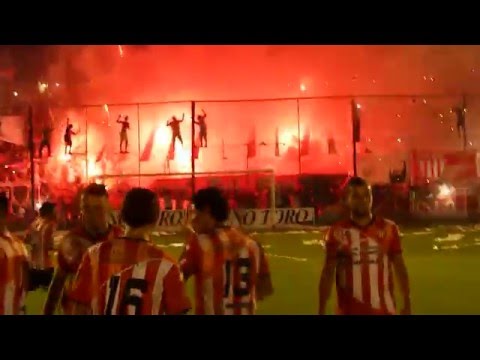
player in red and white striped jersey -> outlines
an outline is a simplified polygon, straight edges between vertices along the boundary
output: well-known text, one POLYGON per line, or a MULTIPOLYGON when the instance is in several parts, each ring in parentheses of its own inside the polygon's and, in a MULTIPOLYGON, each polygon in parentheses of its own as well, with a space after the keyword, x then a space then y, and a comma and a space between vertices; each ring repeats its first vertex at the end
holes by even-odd
POLYGON ((24 302, 28 287, 28 273, 29 269, 28 260, 28 253, 23 243, 9 232, 6 225, 9 206, 8 198, 3 193, 0 197, 0 315, 16 315, 24 313, 24 302))
POLYGON ((180 263, 185 279, 194 276, 195 280, 195 313, 201 315, 247 315, 254 314, 257 300, 261 300, 273 292, 268 263, 262 248, 259 244, 238 230, 224 225, 229 213, 228 202, 217 188, 207 188, 197 192, 193 200, 195 207, 195 216, 192 222, 193 230, 189 235, 180 263))
POLYGON ((81 263, 69 297, 77 303, 74 313, 79 314, 112 315, 134 315, 185 314, 190 308, 190 303, 187 297, 179 268, 175 261, 149 240, 151 231, 155 228, 159 213, 158 199, 152 191, 136 187, 127 193, 122 209, 121 216, 127 227, 125 237, 118 238, 95 245, 86 252, 81 263))
POLYGON ((38 270, 46 270, 53 269, 53 263, 49 251, 54 249, 53 237, 56 227, 55 204, 46 201, 40 208, 40 216, 36 218, 30 226, 27 234, 25 242, 31 246, 31 267, 38 270))
POLYGON ((68 293, 75 275, 77 271, 83 255, 88 248, 96 243, 120 236, 123 230, 116 226, 110 226, 110 209, 107 191, 103 185, 95 184, 90 184, 82 191, 80 204, 81 208, 81 224, 67 233, 60 241, 57 258, 58 264, 52 279, 44 308, 44 315, 50 315, 55 313, 58 303, 61 301, 62 310, 64 314, 70 314, 72 304, 68 297, 68 293))
POLYGON ((398 227, 391 221, 372 215, 372 196, 371 189, 366 181, 355 176, 350 181, 347 187, 346 201, 350 212, 350 219, 341 221, 331 227, 327 233, 326 242, 326 258, 321 277, 319 288, 319 314, 325 314, 327 302, 335 279, 337 292, 337 313, 348 315, 379 315, 410 314, 409 280, 403 257, 398 227), (394 300, 393 281, 393 275, 397 276, 402 296, 402 304, 399 311, 394 300))

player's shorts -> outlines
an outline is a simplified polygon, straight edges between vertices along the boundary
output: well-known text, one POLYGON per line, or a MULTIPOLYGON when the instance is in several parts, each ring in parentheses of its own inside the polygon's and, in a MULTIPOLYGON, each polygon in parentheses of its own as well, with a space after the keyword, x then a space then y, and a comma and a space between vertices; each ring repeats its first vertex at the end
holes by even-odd
POLYGON ((128 141, 127 133, 126 131, 122 131, 121 133, 120 131, 120 139, 123 143, 123 141, 128 141))

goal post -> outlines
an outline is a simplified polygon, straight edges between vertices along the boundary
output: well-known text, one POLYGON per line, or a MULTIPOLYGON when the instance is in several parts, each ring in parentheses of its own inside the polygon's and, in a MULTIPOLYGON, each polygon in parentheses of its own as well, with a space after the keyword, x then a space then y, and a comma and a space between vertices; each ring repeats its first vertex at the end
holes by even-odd
MULTIPOLYGON (((272 228, 276 220, 276 189, 275 172, 271 169, 256 169, 258 170, 202 172, 196 172, 194 179, 195 190, 213 186, 220 188, 227 198, 231 209, 229 222, 236 226, 261 227, 272 228)), ((102 183, 106 185, 115 208, 118 210, 126 192, 130 188, 141 186, 156 192, 159 197, 161 212, 159 222, 160 228, 174 231, 183 226, 188 217, 191 204, 193 186, 191 173, 154 173, 150 174, 131 174, 111 175, 107 174, 91 178, 96 182, 102 183)))

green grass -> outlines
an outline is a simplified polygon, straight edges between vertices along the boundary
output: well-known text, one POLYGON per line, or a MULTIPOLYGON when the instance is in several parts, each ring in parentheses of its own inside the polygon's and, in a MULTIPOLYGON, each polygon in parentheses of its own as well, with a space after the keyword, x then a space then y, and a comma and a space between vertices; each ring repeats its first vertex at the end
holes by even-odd
MULTIPOLYGON (((455 227, 436 227, 426 234, 420 234, 405 230, 403 238, 404 254, 409 273, 411 286, 412 310, 414 314, 480 314, 480 246, 476 246, 475 239, 480 239, 480 230, 472 228, 466 229, 459 229, 455 227), (434 238, 443 237, 453 233, 462 234, 464 238, 448 243, 457 245, 458 249, 437 250, 433 249, 434 244, 444 244, 448 242, 436 242, 434 238)), ((298 234, 284 233, 266 233, 257 235, 259 240, 265 245, 269 260, 275 290, 275 294, 258 305, 258 314, 315 314, 317 309, 317 287, 324 254, 323 248, 316 242, 309 245, 303 243, 323 239, 323 234, 318 231, 298 234)), ((27 314, 39 314, 46 294, 45 291, 37 291, 28 295, 27 302, 27 314)), ((183 241, 180 237, 169 236, 159 238, 159 244, 165 245, 167 252, 176 257, 180 255, 181 248, 170 245, 183 241)), ((192 291, 192 282, 188 284, 190 294, 192 291)), ((331 299, 330 308, 334 306, 334 298, 331 299)))

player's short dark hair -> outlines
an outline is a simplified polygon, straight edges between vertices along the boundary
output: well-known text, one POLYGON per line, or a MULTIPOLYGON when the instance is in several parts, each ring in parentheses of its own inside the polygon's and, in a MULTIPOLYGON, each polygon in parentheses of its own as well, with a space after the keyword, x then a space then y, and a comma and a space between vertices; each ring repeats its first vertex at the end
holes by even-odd
POLYGON ((369 183, 364 179, 360 177, 351 177, 347 184, 347 188, 354 187, 365 186, 369 187, 369 183))
POLYGON ((54 213, 55 208, 56 204, 47 201, 43 203, 39 210, 39 213, 41 217, 45 217, 53 215, 54 213))
POLYGON ((137 228, 148 225, 154 224, 158 220, 159 214, 159 204, 157 196, 153 191, 143 188, 133 188, 126 194, 121 211, 121 220, 127 225, 133 228, 137 228))
POLYGON ((355 187, 361 187, 363 186, 370 187, 370 184, 364 179, 360 177, 351 177, 347 183, 344 190, 344 195, 345 197, 348 196, 350 189, 354 188, 355 187))
POLYGON ((89 195, 93 196, 102 197, 108 197, 108 193, 106 189, 105 185, 101 184, 91 183, 83 190, 82 195, 85 196, 89 195))
POLYGON ((202 211, 208 208, 210 213, 214 219, 218 222, 224 222, 228 219, 229 213, 229 206, 227 200, 219 188, 215 187, 209 187, 204 189, 199 190, 193 197, 193 203, 196 209, 202 211))
POLYGON ((3 193, 0 193, 0 214, 5 216, 6 215, 8 214, 9 210, 9 204, 10 202, 6 193, 5 192, 1 192, 3 193))

